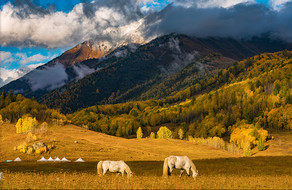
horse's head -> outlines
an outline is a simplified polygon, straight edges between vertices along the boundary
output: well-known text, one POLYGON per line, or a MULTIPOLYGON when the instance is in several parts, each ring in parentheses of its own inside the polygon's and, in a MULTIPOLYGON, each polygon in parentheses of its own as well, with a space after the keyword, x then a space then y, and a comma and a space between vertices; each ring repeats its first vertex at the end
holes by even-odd
POLYGON ((135 174, 131 171, 129 175, 131 177, 135 174))
POLYGON ((195 173, 194 171, 192 177, 195 178, 197 177, 199 173, 198 174, 198 170, 195 170, 195 173))

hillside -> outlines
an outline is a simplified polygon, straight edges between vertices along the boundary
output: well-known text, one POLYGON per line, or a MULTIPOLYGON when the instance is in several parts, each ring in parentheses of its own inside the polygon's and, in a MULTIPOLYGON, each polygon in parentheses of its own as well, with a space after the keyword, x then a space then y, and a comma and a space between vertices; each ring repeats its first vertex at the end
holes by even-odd
MULTIPOLYGON (((204 145, 199 145, 186 141, 171 139, 128 139, 110 136, 105 134, 91 131, 72 125, 67 125, 60 127, 52 127, 46 132, 45 136, 37 135, 39 139, 31 144, 41 141, 48 144, 50 143, 54 143, 56 148, 51 151, 51 153, 43 153, 42 156, 48 157, 51 156, 57 156, 61 158, 64 156, 71 159, 76 159, 80 157, 87 161, 96 161, 102 159, 107 159, 131 161, 146 160, 162 160, 169 155, 187 155, 193 159, 217 158, 230 157, 237 157, 238 155, 230 153, 229 152, 204 145), (79 143, 74 143, 75 140, 79 143)), ((4 124, 0 126, 1 139, 0 140, 0 161, 3 162, 5 160, 19 157, 24 160, 37 160, 42 155, 34 154, 30 155, 26 153, 20 153, 19 151, 13 150, 14 146, 18 146, 26 141, 27 134, 15 134, 15 126, 10 124, 4 124)))
MULTIPOLYGON (((0 127, 1 140, 0 138, 0 161, 2 162, 8 159, 13 159, 17 157, 27 161, 29 160, 34 161, 40 158, 40 156, 51 157, 57 156, 61 158, 65 156, 70 159, 76 159, 80 157, 87 161, 97 161, 103 159, 121 160, 130 161, 140 161, 144 160, 151 161, 163 160, 166 156, 173 155, 187 155, 192 159, 207 159, 224 158, 239 157, 240 155, 232 153, 206 145, 197 144, 183 140, 169 139, 128 139, 110 136, 105 134, 88 130, 72 125, 67 125, 59 127, 51 127, 44 136, 37 135, 38 140, 30 143, 43 142, 48 144, 53 142, 55 144, 55 148, 50 152, 44 153, 41 155, 35 153, 30 155, 26 153, 21 153, 13 149, 14 146, 18 146, 26 141, 26 134, 15 134, 15 126, 10 124, 2 124, 0 127), (74 143, 76 141, 79 143, 74 143)), ((274 133, 275 139, 270 141, 269 142, 269 148, 265 151, 255 153, 254 156, 283 156, 292 155, 291 147, 292 143, 291 132, 274 133)))
POLYGON ((237 40, 222 38, 194 38, 183 35, 171 34, 153 40, 147 44, 139 46, 136 50, 123 56, 118 59, 111 62, 105 68, 101 69, 74 83, 70 83, 47 94, 40 98, 40 102, 47 104, 49 107, 60 108, 63 113, 70 113, 82 108, 97 104, 114 103, 124 102, 135 99, 160 98, 170 94, 172 90, 177 92, 188 86, 196 83, 199 79, 208 77, 214 71, 218 69, 226 68, 236 61, 264 52, 275 51, 289 48, 289 44, 283 44, 283 42, 264 39, 237 40), (151 96, 144 96, 145 92, 147 94, 154 94, 151 96), (171 85, 174 89, 168 89, 171 85), (159 92, 152 92, 159 89, 159 92), (161 89, 160 86, 166 86, 161 89))
POLYGON ((229 136, 235 128, 239 128, 245 125, 258 128, 287 130, 291 129, 292 114, 291 97, 291 64, 292 55, 291 51, 283 51, 275 53, 268 53, 256 56, 237 63, 229 68, 217 73, 206 79, 200 80, 199 83, 164 99, 158 100, 137 101, 111 105, 97 105, 76 112, 68 116, 71 121, 77 125, 87 125, 90 129, 103 132, 108 134, 127 137, 135 134, 138 127, 143 126, 145 136, 149 136, 151 131, 156 132, 158 127, 164 125, 169 126, 176 135, 179 128, 183 129, 185 137, 191 136, 200 137, 218 136, 220 137, 229 136), (204 94, 200 91, 212 87, 218 88, 204 94), (221 83, 224 84, 219 89, 217 85, 221 83))

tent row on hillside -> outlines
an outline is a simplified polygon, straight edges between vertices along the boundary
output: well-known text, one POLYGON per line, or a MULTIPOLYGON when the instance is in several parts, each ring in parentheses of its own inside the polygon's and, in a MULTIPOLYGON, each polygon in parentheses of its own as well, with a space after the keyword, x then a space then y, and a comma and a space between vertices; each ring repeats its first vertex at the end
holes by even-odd
MULTIPOLYGON (((58 157, 57 157, 54 159, 50 157, 49 159, 45 159, 43 156, 40 160, 36 160, 39 162, 48 162, 52 161, 57 162, 71 162, 71 160, 69 160, 64 157, 61 159, 58 157)), ((86 162, 81 158, 80 158, 75 161, 76 162, 86 162)))

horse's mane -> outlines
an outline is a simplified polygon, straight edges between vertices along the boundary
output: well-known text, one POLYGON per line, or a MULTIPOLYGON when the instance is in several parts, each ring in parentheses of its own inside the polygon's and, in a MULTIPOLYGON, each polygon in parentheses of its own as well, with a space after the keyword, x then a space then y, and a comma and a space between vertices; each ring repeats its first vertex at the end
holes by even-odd
POLYGON ((192 160, 190 159, 189 158, 190 162, 190 165, 192 170, 195 171, 196 171, 196 167, 192 160))

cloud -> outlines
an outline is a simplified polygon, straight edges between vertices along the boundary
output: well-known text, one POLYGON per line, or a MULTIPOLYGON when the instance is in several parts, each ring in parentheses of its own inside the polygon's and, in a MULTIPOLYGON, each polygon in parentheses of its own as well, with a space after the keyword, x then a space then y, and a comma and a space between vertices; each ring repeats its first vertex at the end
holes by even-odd
POLYGON ((37 67, 43 64, 44 63, 40 63, 38 64, 34 64, 27 66, 23 66, 18 69, 9 69, 1 68, 0 66, 0 87, 4 86, 6 84, 23 76, 29 72, 33 70, 37 67))
POLYGON ((139 20, 144 16, 137 5, 138 2, 133 0, 100 0, 95 2, 77 4, 70 13, 47 11, 49 10, 43 10, 39 7, 36 8, 31 5, 22 6, 14 5, 8 3, 3 6, 1 12, 1 21, 0 25, 1 31, 0 41, 2 46, 43 46, 48 48, 65 47, 70 47, 84 41, 98 36, 101 38, 116 37, 124 34, 117 31, 114 35, 110 32, 103 32, 109 28, 116 28, 130 24, 139 20))
POLYGON ((0 51, 0 58, 1 62, 11 57, 12 55, 10 52, 0 51))
POLYGON ((291 2, 291 0, 270 0, 269 3, 275 10, 280 10, 283 6, 285 4, 289 2, 291 2))
POLYGON ((150 22, 146 28, 145 35, 160 35, 174 32, 200 37, 206 37, 210 36, 217 37, 247 38, 256 35, 260 35, 264 33, 270 33, 285 40, 292 41, 292 29, 291 25, 292 15, 292 8, 291 3, 283 5, 282 9, 278 11, 268 8, 261 4, 240 4, 227 8, 199 8, 195 6, 187 8, 182 6, 178 6, 170 5, 163 10, 158 14, 156 14, 154 20, 158 20, 154 24, 150 22))
POLYGON ((73 65, 73 68, 75 72, 77 75, 76 79, 78 80, 81 79, 86 76, 96 71, 95 69, 92 69, 84 65, 79 65, 77 66, 73 65))
POLYGON ((63 65, 60 63, 55 63, 55 65, 50 67, 46 66, 44 66, 41 68, 36 69, 26 75, 23 79, 28 81, 30 85, 32 90, 35 91, 41 89, 45 89, 52 90, 61 86, 63 86, 68 79, 68 76, 63 65))
POLYGON ((167 0, 173 4, 168 6, 159 12, 161 6, 158 0, 97 0, 95 1, 82 3, 75 5, 73 9, 68 13, 57 11, 52 8, 45 9, 28 2, 15 4, 8 3, 3 6, 1 10, 1 21, 0 26, 1 30, 0 43, 3 46, 17 46, 21 47, 42 46, 48 48, 64 47, 68 48, 89 39, 96 39, 96 41, 108 41, 114 47, 117 43, 126 42, 145 42, 157 36, 174 32, 198 36, 243 37, 269 32, 279 36, 285 39, 291 40, 291 0, 271 0, 271 6, 281 8, 268 8, 264 5, 258 4, 253 0, 167 0))
POLYGON ((22 54, 24 55, 21 55, 22 59, 20 61, 21 64, 25 64, 35 62, 40 62, 48 59, 52 56, 45 56, 40 54, 36 54, 32 56, 28 57, 27 58, 26 54, 22 54))

